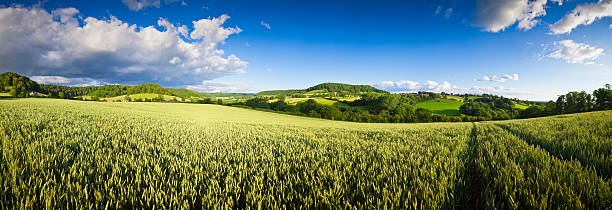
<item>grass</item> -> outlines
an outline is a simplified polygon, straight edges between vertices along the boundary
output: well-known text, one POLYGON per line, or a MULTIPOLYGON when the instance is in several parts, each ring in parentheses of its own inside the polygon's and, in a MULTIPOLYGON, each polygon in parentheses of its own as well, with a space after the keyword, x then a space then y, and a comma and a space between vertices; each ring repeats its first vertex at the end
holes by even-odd
POLYGON ((453 100, 437 99, 435 100, 431 100, 422 102, 417 104, 417 107, 420 108, 428 109, 437 114, 442 114, 452 116, 456 116, 460 115, 459 107, 464 104, 463 103, 463 102, 453 100))
POLYGON ((10 97, 11 95, 7 92, 0 92, 0 97, 10 97))
POLYGON ((515 103, 514 106, 514 108, 522 109, 526 109, 530 106, 529 105, 517 103, 515 103))
POLYGON ((544 209, 605 209, 612 205, 610 170, 612 111, 594 112, 532 119, 477 123, 379 124, 333 121, 207 104, 137 102, 127 103, 110 103, 70 100, 27 98, 0 101, 0 209, 19 208, 117 209, 146 208, 189 209, 193 208, 220 209, 254 208, 325 209, 353 208, 360 209, 544 209))

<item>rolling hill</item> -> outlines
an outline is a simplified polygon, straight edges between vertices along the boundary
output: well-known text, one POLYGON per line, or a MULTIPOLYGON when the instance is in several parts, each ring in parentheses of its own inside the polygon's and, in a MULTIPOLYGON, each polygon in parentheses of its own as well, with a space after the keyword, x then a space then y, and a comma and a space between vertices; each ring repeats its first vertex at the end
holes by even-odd
POLYGON ((372 93, 370 92, 379 93, 388 93, 387 91, 381 90, 376 88, 369 85, 356 85, 337 83, 323 83, 304 89, 279 90, 262 91, 256 94, 259 96, 281 95, 302 94, 313 93, 311 94, 318 93, 346 93, 353 94, 372 93))

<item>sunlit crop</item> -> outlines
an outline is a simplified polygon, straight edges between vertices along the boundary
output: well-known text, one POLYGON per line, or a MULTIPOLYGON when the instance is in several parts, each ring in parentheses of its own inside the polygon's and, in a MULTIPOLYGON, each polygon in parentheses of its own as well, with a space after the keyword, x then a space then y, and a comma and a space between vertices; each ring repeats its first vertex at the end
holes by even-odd
MULTIPOLYGON (((229 208, 407 208, 428 209, 494 206, 499 208, 510 207, 563 207, 604 208, 611 205, 610 180, 596 171, 600 165, 577 158, 560 158, 545 148, 504 131, 533 121, 508 121, 504 128, 493 123, 373 124, 342 122, 308 118, 214 105, 159 103, 107 103, 44 99, 0 99, 0 135, 1 145, 0 168, 0 208, 23 207, 72 209, 77 208, 204 208, 208 209, 229 208)), ((598 119, 597 123, 608 126, 612 123, 610 112, 569 115, 567 125, 587 119, 598 119)), ((607 132, 592 133, 609 142, 609 127, 607 132)), ((551 118, 533 119, 538 123, 551 118)))

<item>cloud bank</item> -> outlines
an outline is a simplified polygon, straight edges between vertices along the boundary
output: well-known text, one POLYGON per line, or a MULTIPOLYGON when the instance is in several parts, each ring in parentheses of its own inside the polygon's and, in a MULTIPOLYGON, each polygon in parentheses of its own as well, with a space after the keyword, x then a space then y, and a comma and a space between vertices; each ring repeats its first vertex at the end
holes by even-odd
MULTIPOLYGON (((548 0, 477 0, 477 5, 475 24, 483 27, 485 31, 492 32, 497 32, 502 31, 516 23, 518 28, 522 30, 528 30, 530 29, 539 23, 538 17, 546 15, 545 5, 547 4, 548 0)), ((553 0, 550 2, 554 2, 560 5, 562 4, 563 0, 553 0)))
POLYGON ((508 80, 517 80, 519 79, 518 74, 513 74, 511 75, 505 74, 501 76, 495 76, 497 75, 491 76, 484 76, 483 78, 479 78, 473 79, 476 81, 485 81, 500 82, 504 82, 508 80))
POLYGON ((544 51, 549 51, 551 53, 545 54, 546 57, 565 60, 568 63, 579 63, 588 65, 593 64, 598 58, 604 54, 604 49, 595 47, 584 43, 577 43, 572 40, 562 40, 564 41, 554 42, 552 49, 546 50, 544 51))
POLYGON ((474 86, 470 88, 465 88, 452 85, 446 81, 442 82, 428 81, 421 83, 408 80, 404 80, 400 81, 386 81, 380 82, 374 85, 375 87, 392 92, 409 92, 424 91, 437 92, 462 93, 484 94, 485 93, 495 94, 510 95, 525 95, 528 93, 520 92, 513 88, 506 88, 502 86, 488 87, 474 86))
POLYGON ((209 81, 205 81, 198 85, 193 85, 187 86, 187 88, 195 91, 204 92, 212 92, 233 93, 253 93, 259 91, 253 87, 246 83, 236 82, 221 82, 209 81))
POLYGON ((553 34, 561 34, 570 33, 574 29, 580 25, 590 25, 595 21, 602 18, 612 16, 612 0, 600 0, 595 3, 587 3, 579 5, 571 12, 558 21, 554 24, 550 26, 550 28, 553 34))
POLYGON ((46 81, 64 84, 62 78, 85 78, 106 83, 139 83, 143 81, 154 82, 164 85, 175 86, 191 85, 228 75, 242 74, 248 64, 234 55, 225 55, 224 51, 218 48, 230 35, 240 33, 240 27, 226 28, 222 26, 229 16, 225 15, 216 18, 193 21, 193 30, 191 31, 185 26, 174 25, 165 19, 158 19, 159 30, 153 26, 144 26, 131 25, 112 16, 107 21, 89 17, 82 19, 77 16, 79 11, 73 8, 58 9, 51 12, 38 8, 9 7, 0 9, 0 42, 2 46, 0 50, 0 71, 11 71, 31 76, 57 76, 55 77, 37 77, 42 81, 46 81))

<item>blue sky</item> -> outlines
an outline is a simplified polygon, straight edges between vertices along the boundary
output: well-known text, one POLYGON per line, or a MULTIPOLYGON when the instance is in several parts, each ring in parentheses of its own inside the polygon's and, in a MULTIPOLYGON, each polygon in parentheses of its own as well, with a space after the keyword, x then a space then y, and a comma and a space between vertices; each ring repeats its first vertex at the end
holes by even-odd
POLYGON ((323 82, 339 82, 355 84, 368 84, 394 92, 426 90, 430 91, 490 93, 532 100, 548 100, 572 90, 592 90, 612 82, 612 64, 609 53, 612 47, 612 0, 577 1, 513 0, 429 1, 208 1, 128 0, 103 2, 50 0, 46 1, 0 1, 0 23, 25 29, 0 29, 0 42, 15 44, 0 51, 0 70, 18 72, 32 77, 39 82, 70 85, 159 83, 165 86, 182 87, 208 92, 251 92, 263 90, 304 88, 323 82), (152 26, 150 34, 143 28, 152 26), (201 21, 201 25, 196 26, 193 21, 201 21), (128 24, 120 31, 121 24, 128 24), (46 35, 47 41, 39 40, 46 35), (580 15, 572 16, 574 10, 580 15))

